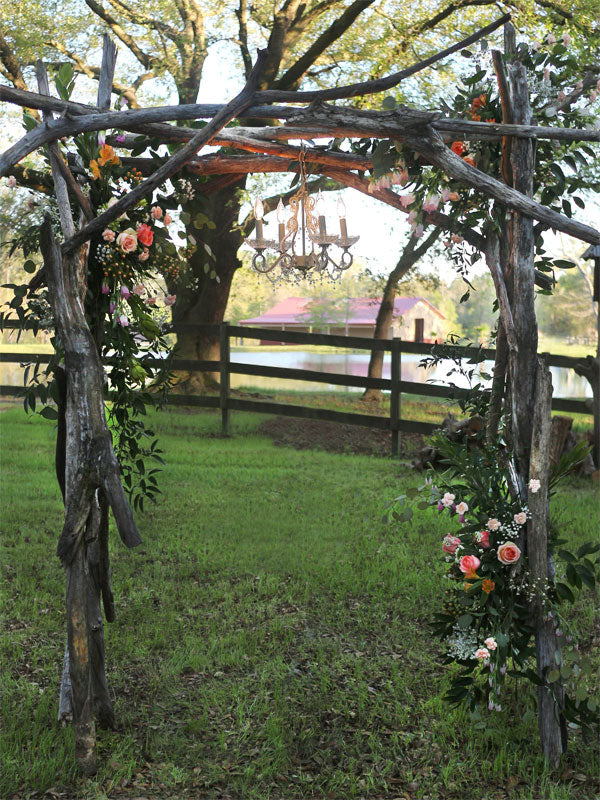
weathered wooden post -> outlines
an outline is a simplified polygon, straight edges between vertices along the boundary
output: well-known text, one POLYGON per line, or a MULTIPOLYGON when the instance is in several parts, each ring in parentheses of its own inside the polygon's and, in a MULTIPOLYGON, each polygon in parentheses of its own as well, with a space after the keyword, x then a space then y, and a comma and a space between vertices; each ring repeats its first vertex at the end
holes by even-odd
POLYGON ((230 347, 229 326, 229 322, 222 322, 220 326, 220 404, 222 424, 222 431, 223 435, 229 435, 230 412, 228 403, 230 383, 230 347))
POLYGON ((391 345, 391 385, 390 408, 390 424, 392 435, 392 456, 397 456, 399 453, 399 423, 401 408, 401 394, 400 390, 401 374, 401 338, 393 337, 391 345))

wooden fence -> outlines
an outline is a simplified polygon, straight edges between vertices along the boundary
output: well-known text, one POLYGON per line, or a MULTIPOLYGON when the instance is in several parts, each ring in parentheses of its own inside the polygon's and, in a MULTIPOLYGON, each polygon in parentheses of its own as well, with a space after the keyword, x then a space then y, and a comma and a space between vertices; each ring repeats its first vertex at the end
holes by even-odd
MULTIPOLYGON (((221 409, 223 433, 229 432, 231 410, 239 410, 337 422, 391 431, 392 455, 399 453, 399 433, 404 432, 429 434, 439 427, 433 423, 402 419, 402 394, 453 399, 466 397, 466 389, 400 380, 402 353, 429 356, 436 345, 404 341, 400 339, 384 340, 336 335, 307 333, 235 326, 225 322, 220 325, 192 325, 178 326, 177 330, 196 331, 215 336, 220 342, 220 361, 204 361, 173 359, 169 362, 170 370, 217 372, 220 377, 220 395, 206 396, 171 394, 168 402, 172 404, 221 409), (234 363, 230 357, 231 338, 267 340, 274 338, 289 344, 330 346, 340 348, 390 352, 391 356, 391 377, 387 379, 254 364, 234 363), (260 400, 251 400, 232 396, 230 389, 230 374, 300 380, 349 387, 372 388, 390 391, 390 413, 387 417, 364 413, 346 412, 260 400)), ((494 360, 495 350, 460 346, 444 346, 444 353, 451 357, 460 357, 478 361, 482 358, 494 360)), ((551 405, 554 410, 576 413, 591 413, 587 401, 554 398, 551 405)), ((25 363, 48 363, 51 355, 38 353, 28 354, 0 353, 0 362, 25 363)), ((573 368, 581 359, 548 354, 544 356, 549 366, 573 368)), ((20 387, 0 385, 0 394, 14 395, 22 391, 20 387)), ((164 365, 164 361, 156 359, 154 365, 164 365)))

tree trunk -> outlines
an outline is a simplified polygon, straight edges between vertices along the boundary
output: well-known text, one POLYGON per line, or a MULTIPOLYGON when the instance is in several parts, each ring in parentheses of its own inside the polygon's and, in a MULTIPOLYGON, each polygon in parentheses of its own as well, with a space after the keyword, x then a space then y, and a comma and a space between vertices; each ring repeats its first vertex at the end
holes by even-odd
MULTIPOLYGON (((219 324, 223 321, 235 270, 242 266, 237 254, 242 241, 241 232, 232 229, 238 220, 240 204, 235 192, 245 183, 245 176, 240 182, 204 199, 203 205, 193 202, 185 209, 192 218, 187 230, 197 241, 197 249, 188 259, 189 274, 178 284, 169 283, 169 290, 177 294, 177 299, 173 307, 173 325, 219 324), (193 227, 193 218, 199 211, 208 216, 216 224, 214 229, 205 228, 198 230, 193 227), (202 245, 207 243, 214 256, 214 261, 202 245), (219 280, 210 277, 210 272, 214 269, 219 280)), ((219 335, 181 328, 177 333, 177 347, 175 357, 196 360, 219 360, 219 335)), ((218 373, 180 372, 176 391, 183 393, 201 393, 216 386, 218 373)))
MULTIPOLYGON (((435 228, 418 248, 417 245, 418 239, 411 234, 395 267, 389 275, 384 289, 376 320, 373 338, 378 339, 389 339, 392 326, 394 311, 394 304, 398 283, 420 259, 434 243, 441 233, 441 229, 435 228)), ((382 378, 384 352, 372 350, 368 368, 368 377, 377 378, 382 378)), ((365 401, 380 401, 382 397, 381 389, 367 389, 361 398, 365 401)))

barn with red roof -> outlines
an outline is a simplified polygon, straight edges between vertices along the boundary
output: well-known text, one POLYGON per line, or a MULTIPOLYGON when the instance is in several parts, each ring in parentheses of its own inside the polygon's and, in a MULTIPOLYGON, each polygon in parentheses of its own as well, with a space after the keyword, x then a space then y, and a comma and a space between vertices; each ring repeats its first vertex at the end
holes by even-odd
MULTIPOLYGON (((287 297, 256 318, 240 320, 239 325, 286 331, 317 332, 372 338, 381 298, 352 298, 337 300, 327 301, 302 297, 287 297)), ((424 297, 397 297, 394 302, 393 324, 390 336, 412 341, 434 341, 442 335, 445 316, 424 297)))

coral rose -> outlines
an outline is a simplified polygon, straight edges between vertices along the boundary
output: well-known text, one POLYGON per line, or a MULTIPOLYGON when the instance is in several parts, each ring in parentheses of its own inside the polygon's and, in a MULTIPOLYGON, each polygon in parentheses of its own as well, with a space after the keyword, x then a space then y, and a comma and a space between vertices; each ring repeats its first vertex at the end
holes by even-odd
POLYGON ((490 544, 489 539, 489 531, 483 530, 475 534, 475 538, 477 542, 481 547, 485 548, 489 548, 490 544))
POLYGON ((460 156, 465 152, 467 148, 464 142, 460 141, 454 141, 451 146, 451 150, 456 154, 460 156))
POLYGON ((459 567, 460 571, 467 575, 470 575, 475 572, 480 565, 480 559, 473 555, 466 555, 460 558, 459 567))
POLYGON ((457 537, 449 534, 444 537, 442 545, 442 549, 446 552, 450 554, 454 554, 460 545, 462 541, 457 537))
POLYGON ((117 244, 124 253, 134 252, 137 248, 137 244, 138 242, 136 232, 132 228, 128 228, 117 236, 117 244))
POLYGON ((503 564, 508 565, 515 563, 518 561, 521 555, 521 551, 517 545, 511 542, 507 542, 498 547, 498 558, 503 564))
POLYGON ((144 246, 148 247, 152 245, 153 239, 154 234, 151 228, 146 224, 141 224, 137 229, 137 235, 138 239, 144 246))

